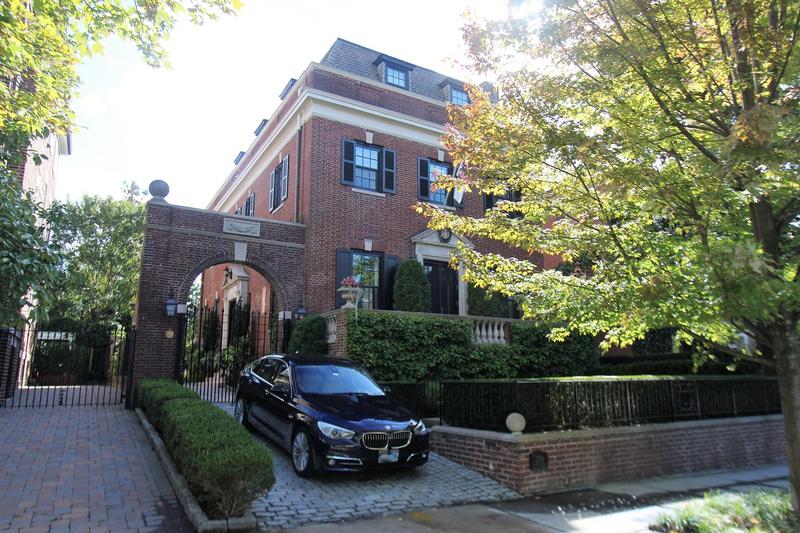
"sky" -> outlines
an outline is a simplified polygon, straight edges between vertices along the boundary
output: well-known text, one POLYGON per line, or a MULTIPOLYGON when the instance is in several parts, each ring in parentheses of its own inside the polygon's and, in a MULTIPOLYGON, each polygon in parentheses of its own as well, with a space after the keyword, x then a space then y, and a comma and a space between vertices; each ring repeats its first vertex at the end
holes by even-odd
POLYGON ((505 17, 506 7, 504 0, 403 0, 396 2, 335 0, 331 1, 296 0, 288 2, 248 0, 238 14, 197 26, 181 21, 167 44, 171 68, 154 69, 146 65, 132 45, 111 39, 102 55, 91 58, 80 67, 81 85, 73 104, 77 125, 72 138, 72 154, 60 160, 55 194, 62 200, 77 200, 84 194, 121 196, 123 182, 134 181, 144 189, 153 179, 164 179, 171 189, 167 202, 204 208, 232 167, 235 156, 254 140, 253 132, 262 118, 268 118, 280 102, 278 95, 290 78, 297 78, 311 62, 318 62, 338 36, 407 61, 464 80, 480 82, 460 66, 465 56, 461 30, 466 10, 491 18, 505 17))

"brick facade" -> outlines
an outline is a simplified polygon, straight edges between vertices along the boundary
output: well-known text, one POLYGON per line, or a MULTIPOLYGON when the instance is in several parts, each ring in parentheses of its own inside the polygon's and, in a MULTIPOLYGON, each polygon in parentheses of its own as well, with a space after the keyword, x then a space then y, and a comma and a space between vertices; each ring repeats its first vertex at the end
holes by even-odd
POLYGON ((763 416, 656 424, 638 426, 520 435, 439 426, 432 429, 432 450, 488 476, 524 495, 529 495, 587 488, 608 482, 707 470, 736 468, 785 461, 784 425, 782 415, 763 416), (529 456, 534 451, 546 452, 549 458, 547 471, 531 471, 529 456))
POLYGON ((170 205, 162 201, 153 200, 147 204, 145 232, 135 323, 137 329, 134 372, 134 382, 145 377, 173 377, 175 369, 175 360, 180 320, 178 316, 166 317, 165 302, 169 297, 181 302, 187 302, 190 287, 197 276, 209 267, 224 263, 241 263, 257 272, 267 280, 275 292, 279 310, 295 310, 302 302, 305 228, 302 224, 262 220, 170 205), (223 232, 223 222, 225 218, 254 222, 260 225, 260 238, 248 237, 223 232), (236 261, 235 243, 246 243, 246 259, 236 261))

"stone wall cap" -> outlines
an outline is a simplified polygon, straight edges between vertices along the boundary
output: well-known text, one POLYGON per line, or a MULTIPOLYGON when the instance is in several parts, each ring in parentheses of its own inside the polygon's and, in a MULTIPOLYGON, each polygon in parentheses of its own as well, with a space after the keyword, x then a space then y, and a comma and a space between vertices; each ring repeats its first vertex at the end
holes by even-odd
POLYGON ((555 440, 591 438, 608 435, 618 436, 635 433, 700 428, 731 424, 746 424, 776 421, 782 419, 783 414, 774 414, 732 418, 725 418, 633 425, 635 426, 620 426, 534 433, 526 433, 519 435, 514 435, 510 433, 441 425, 430 428, 431 433, 449 434, 515 444, 523 444, 555 440))

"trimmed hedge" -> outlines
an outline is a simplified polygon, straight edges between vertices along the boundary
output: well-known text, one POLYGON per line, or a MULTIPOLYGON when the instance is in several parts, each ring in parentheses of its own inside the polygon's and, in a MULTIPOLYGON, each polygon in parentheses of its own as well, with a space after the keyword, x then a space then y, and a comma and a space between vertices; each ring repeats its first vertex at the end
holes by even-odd
POLYGON ((564 342, 553 342, 546 337, 549 333, 548 328, 529 322, 513 322, 511 326, 511 345, 521 351, 521 360, 519 372, 519 377, 554 376, 580 376, 589 373, 599 365, 599 349, 593 338, 589 336, 572 333, 564 342))
POLYGON ((735 371, 728 370, 725 364, 711 361, 705 363, 695 371, 693 359, 685 359, 632 361, 628 363, 619 363, 601 364, 592 372, 597 375, 689 375, 693 374, 706 375, 758 375, 762 374, 769 375, 769 371, 764 367, 755 363, 742 362, 738 364, 735 371))
POLYGON ((499 379, 519 376, 520 370, 523 365, 523 358, 519 347, 510 345, 494 344, 487 344, 483 345, 475 345, 458 360, 457 371, 457 377, 461 379, 499 379))
POLYGON ((167 380, 142 380, 139 385, 139 401, 148 417, 163 437, 167 450, 186 480, 188 486, 207 515, 213 517, 240 516, 250 505, 253 500, 271 487, 275 481, 271 454, 268 449, 256 443, 250 434, 228 414, 211 404, 200 400, 196 394, 177 383, 167 380), (183 396, 178 389, 191 393, 183 396))
POLYGON ((199 400, 198 394, 174 381, 166 379, 142 379, 138 385, 138 404, 145 413, 150 421, 157 429, 161 430, 163 413, 162 411, 164 404, 168 401, 178 399, 190 399, 199 400))
POLYGON ((471 349, 472 323, 468 321, 424 315, 393 313, 375 313, 359 311, 358 316, 350 311, 347 323, 347 354, 349 358, 367 367, 378 381, 415 381, 425 378, 455 378, 459 362, 471 349))
POLYGON ((326 321, 321 315, 312 315, 299 320, 295 326, 290 338, 288 349, 288 353, 298 353, 304 355, 326 355, 329 350, 327 339, 327 328, 326 321))

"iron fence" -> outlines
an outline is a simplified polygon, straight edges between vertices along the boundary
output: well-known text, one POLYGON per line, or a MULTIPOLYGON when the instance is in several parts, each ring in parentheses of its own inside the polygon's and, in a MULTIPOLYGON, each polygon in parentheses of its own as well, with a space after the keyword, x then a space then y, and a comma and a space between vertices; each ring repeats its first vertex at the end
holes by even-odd
MULTIPOLYGON (((252 311, 247 305, 233 304, 218 309, 208 308, 190 308, 184 318, 179 333, 178 351, 176 355, 176 379, 199 394, 205 400, 213 402, 233 402, 240 373, 248 363, 264 355, 284 351, 284 346, 278 346, 278 331, 279 323, 275 314, 252 311)), ((283 331, 283 339, 288 338, 288 331, 283 331)))
POLYGON ((407 408, 418 417, 426 418, 439 416, 440 392, 440 384, 436 381, 421 381, 419 382, 383 382, 379 384, 387 390, 387 395, 394 400, 407 408))
POLYGON ((440 402, 440 414, 443 424, 488 430, 507 431, 505 421, 508 414, 516 411, 526 418, 526 432, 630 425, 634 424, 744 416, 781 412, 777 380, 769 377, 734 376, 721 378, 707 377, 677 377, 654 379, 596 380, 563 380, 441 381, 440 402))
POLYGON ((130 397, 130 377, 133 361, 135 330, 117 325, 91 324, 39 325, 32 335, 30 352, 14 353, 15 360, 8 373, 8 383, 0 400, 0 407, 14 408, 70 407, 128 405, 130 397))

